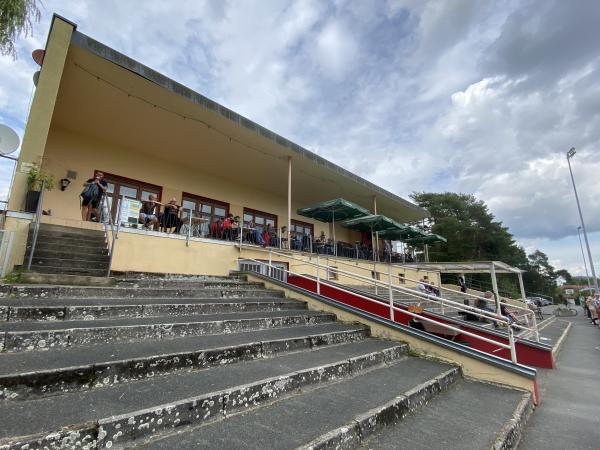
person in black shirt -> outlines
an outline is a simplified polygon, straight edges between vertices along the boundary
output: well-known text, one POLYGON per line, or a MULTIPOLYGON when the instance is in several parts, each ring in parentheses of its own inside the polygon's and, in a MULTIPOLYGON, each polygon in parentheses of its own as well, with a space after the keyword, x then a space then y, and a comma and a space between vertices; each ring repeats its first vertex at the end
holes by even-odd
POLYGON ((84 189, 81 194, 82 200, 82 221, 89 221, 92 213, 99 219, 100 215, 98 208, 104 194, 108 188, 108 184, 104 178, 104 174, 101 172, 96 172, 93 178, 88 179, 84 184, 84 189))
POLYGON ((158 229, 158 212, 161 204, 157 202, 157 196, 152 193, 149 197, 148 201, 143 202, 140 211, 139 221, 147 228, 153 227, 154 231, 158 229))

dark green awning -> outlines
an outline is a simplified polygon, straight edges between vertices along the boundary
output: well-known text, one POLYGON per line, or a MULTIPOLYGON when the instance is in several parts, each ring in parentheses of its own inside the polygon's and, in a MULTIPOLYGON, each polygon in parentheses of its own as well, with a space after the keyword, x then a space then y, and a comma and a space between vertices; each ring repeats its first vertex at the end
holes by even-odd
POLYGON ((406 241, 411 239, 420 238, 426 236, 424 232, 416 228, 406 225, 405 224, 403 229, 386 230, 379 233, 379 237, 383 239, 387 239, 397 241, 406 241))
POLYGON ((406 243, 412 245, 427 244, 431 244, 439 242, 447 242, 446 238, 436 234, 427 234, 423 236, 405 240, 406 243))
POLYGON ((361 217, 345 221, 342 226, 356 231, 369 232, 380 232, 384 230, 400 230, 406 227, 405 225, 401 224, 386 216, 382 215, 370 215, 361 217))
POLYGON ((370 215, 369 211, 361 206, 342 198, 338 198, 326 201, 325 201, 306 207, 298 209, 297 214, 324 222, 336 222, 363 216, 370 215))

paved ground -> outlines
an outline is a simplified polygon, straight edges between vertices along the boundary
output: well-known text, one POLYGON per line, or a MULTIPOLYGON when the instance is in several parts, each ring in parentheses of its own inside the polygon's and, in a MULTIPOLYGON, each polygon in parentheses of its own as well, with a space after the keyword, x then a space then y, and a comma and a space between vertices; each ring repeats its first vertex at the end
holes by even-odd
POLYGON ((557 320, 570 320, 573 324, 558 356, 557 368, 553 370, 539 370, 539 380, 542 403, 529 420, 523 439, 519 448, 523 450, 583 450, 600 448, 600 329, 591 325, 587 317, 583 317, 583 311, 579 307, 579 315, 573 318, 562 318, 557 320))

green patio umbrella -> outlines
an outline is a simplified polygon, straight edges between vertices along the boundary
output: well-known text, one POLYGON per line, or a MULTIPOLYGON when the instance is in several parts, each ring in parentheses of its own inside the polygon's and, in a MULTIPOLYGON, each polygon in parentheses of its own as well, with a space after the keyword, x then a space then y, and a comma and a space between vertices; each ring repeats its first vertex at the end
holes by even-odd
POLYGON ((302 216, 309 217, 327 223, 333 223, 333 232, 334 252, 337 256, 337 249, 335 233, 335 220, 341 221, 369 215, 369 211, 361 206, 342 198, 338 198, 330 200, 324 201, 310 206, 298 209, 297 213, 302 216))
MULTIPOLYGON (((376 214, 366 216, 348 220, 343 223, 342 226, 356 231, 369 232, 373 235, 374 232, 382 232, 388 230, 401 230, 406 227, 406 226, 386 216, 377 214, 376 214)), ((372 244, 373 253, 373 257, 375 260, 374 247, 372 244)))
POLYGON ((439 242, 447 242, 446 238, 436 234, 432 233, 433 234, 425 234, 422 236, 409 239, 408 238, 405 242, 411 245, 424 245, 425 258, 426 262, 429 262, 428 245, 439 242))
POLYGON ((398 229, 386 230, 379 232, 379 236, 386 239, 398 241, 404 241, 416 238, 424 237, 425 233, 418 229, 404 224, 402 229, 398 229))
POLYGON ((446 238, 436 234, 425 234, 422 236, 406 239, 405 242, 412 244, 432 244, 438 242, 447 242, 446 238))

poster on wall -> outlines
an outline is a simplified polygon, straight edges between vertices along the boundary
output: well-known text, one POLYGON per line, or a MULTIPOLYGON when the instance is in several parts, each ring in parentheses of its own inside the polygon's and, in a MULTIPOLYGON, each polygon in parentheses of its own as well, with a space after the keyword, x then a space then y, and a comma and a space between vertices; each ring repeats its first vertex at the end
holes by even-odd
POLYGON ((141 207, 142 205, 140 201, 132 199, 126 198, 122 198, 120 205, 120 220, 122 225, 137 226, 141 207))

